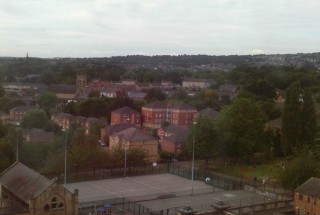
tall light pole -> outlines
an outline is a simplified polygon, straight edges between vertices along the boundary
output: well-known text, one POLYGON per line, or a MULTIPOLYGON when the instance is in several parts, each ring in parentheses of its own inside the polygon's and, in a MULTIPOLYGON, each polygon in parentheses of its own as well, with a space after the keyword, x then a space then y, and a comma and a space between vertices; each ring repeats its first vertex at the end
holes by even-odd
POLYGON ((124 170, 124 175, 126 178, 126 174, 127 162, 127 155, 128 143, 124 141, 123 142, 123 143, 125 155, 124 170))
POLYGON ((61 130, 65 132, 65 139, 64 144, 65 142, 64 147, 64 184, 67 184, 67 136, 66 129, 63 129, 61 130))
POLYGON ((197 122, 193 122, 193 128, 194 130, 193 135, 192 150, 192 196, 194 193, 194 168, 195 152, 195 135, 196 129, 195 131, 196 123, 197 122))

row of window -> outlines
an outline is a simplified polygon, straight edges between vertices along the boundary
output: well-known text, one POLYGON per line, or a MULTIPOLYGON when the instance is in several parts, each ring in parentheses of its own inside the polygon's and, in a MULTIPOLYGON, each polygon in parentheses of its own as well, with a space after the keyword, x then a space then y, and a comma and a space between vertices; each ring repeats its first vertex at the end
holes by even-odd
MULTIPOLYGON (((303 194, 297 194, 299 195, 298 198, 301 202, 302 200, 303 202, 304 196, 303 194)), ((307 198, 307 202, 310 203, 311 201, 311 197, 310 196, 306 196, 307 198)), ((315 198, 313 198, 313 204, 316 205, 317 203, 317 199, 315 198)))

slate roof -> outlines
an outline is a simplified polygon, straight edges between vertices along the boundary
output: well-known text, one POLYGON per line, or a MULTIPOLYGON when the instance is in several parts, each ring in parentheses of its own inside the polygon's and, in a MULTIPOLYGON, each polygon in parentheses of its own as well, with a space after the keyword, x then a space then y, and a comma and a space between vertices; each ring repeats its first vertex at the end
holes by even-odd
POLYGON ((282 120, 281 118, 277 118, 275 119, 270 121, 266 123, 267 126, 275 128, 281 129, 282 125, 282 120))
POLYGON ((119 132, 114 135, 120 137, 120 139, 127 141, 145 141, 156 140, 158 139, 154 137, 143 132, 142 130, 135 127, 132 127, 125 130, 119 132))
POLYGON ((70 118, 75 117, 73 115, 68 113, 60 112, 61 113, 57 113, 53 114, 54 117, 58 119, 62 119, 70 117, 72 117, 70 118))
POLYGON ((125 130, 131 127, 133 127, 135 126, 129 123, 120 123, 122 124, 117 124, 108 126, 104 128, 103 128, 106 132, 107 135, 111 135, 115 133, 117 133, 121 131, 125 130))
POLYGON ((27 135, 30 136, 32 138, 39 138, 43 139, 44 138, 49 139, 53 139, 54 135, 54 133, 52 132, 47 132, 41 129, 35 128, 32 129, 24 130, 23 133, 26 137, 27 135))
POLYGON ((184 144, 185 144, 188 136, 188 132, 179 132, 175 134, 168 137, 164 137, 164 140, 177 144, 179 143, 184 144))
POLYGON ((181 132, 183 132, 187 133, 188 131, 188 127, 186 126, 182 126, 171 124, 170 125, 163 127, 162 128, 164 132, 168 132, 173 134, 177 134, 181 132))
POLYGON ((139 113, 139 112, 127 106, 124 106, 124 107, 117 109, 113 111, 112 112, 112 113, 123 114, 135 114, 139 113))
POLYGON ((29 204, 29 201, 32 196, 37 196, 40 194, 55 182, 46 178, 35 171, 24 165, 18 161, 12 165, 0 175, 0 184, 26 203, 29 204))
POLYGON ((219 112, 214 110, 215 109, 209 108, 205 108, 207 109, 202 109, 204 110, 199 111, 199 115, 214 117, 214 118, 218 116, 219 114, 219 112))
POLYGON ((76 93, 77 89, 76 85, 72 85, 60 84, 54 84, 50 85, 48 90, 57 93, 72 94, 76 93))
POLYGON ((296 188, 295 192, 301 193, 308 196, 318 198, 319 200, 320 196, 320 179, 312 177, 309 179, 297 188, 296 188))
POLYGON ((11 109, 10 110, 10 111, 21 112, 26 112, 30 110, 37 109, 37 107, 35 106, 18 106, 16 107, 15 107, 11 109))
POLYGON ((216 84, 216 81, 212 79, 205 79, 191 78, 184 77, 183 80, 185 82, 197 82, 201 83, 201 82, 205 83, 209 83, 216 84))

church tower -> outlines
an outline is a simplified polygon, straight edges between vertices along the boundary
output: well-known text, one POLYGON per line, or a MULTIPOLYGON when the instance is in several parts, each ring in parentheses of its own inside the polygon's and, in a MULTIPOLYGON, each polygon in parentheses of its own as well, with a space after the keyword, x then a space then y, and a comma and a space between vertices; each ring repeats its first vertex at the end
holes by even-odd
POLYGON ((78 72, 77 75, 76 79, 77 95, 78 96, 82 95, 85 91, 85 88, 87 84, 87 80, 85 72, 78 72))

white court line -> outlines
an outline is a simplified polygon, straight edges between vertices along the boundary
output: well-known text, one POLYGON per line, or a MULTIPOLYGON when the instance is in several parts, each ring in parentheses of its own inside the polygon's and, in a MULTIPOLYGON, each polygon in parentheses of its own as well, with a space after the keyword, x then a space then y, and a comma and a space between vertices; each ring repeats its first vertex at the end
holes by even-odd
POLYGON ((163 190, 157 187, 147 184, 135 179, 132 178, 130 179, 145 186, 151 188, 155 189, 159 191, 167 193, 172 193, 165 190, 163 190))
POLYGON ((95 187, 108 193, 110 193, 114 195, 120 197, 124 197, 108 190, 102 188, 94 184, 87 182, 85 183, 95 187))

